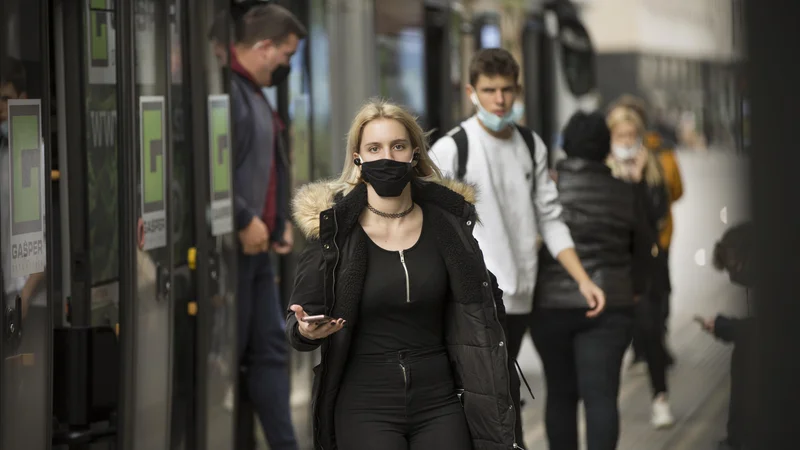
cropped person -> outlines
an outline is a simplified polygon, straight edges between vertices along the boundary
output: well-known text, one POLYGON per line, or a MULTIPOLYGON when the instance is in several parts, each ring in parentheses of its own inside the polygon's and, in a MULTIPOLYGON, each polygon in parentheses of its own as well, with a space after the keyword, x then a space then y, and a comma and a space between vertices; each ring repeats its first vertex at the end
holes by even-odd
POLYGON ((585 317, 586 305, 577 285, 545 247, 541 249, 539 279, 536 290, 531 335, 542 361, 547 387, 545 422, 550 450, 579 450, 578 402, 584 400, 588 450, 612 450, 616 448, 619 435, 618 401, 622 360, 633 332, 635 299, 646 292, 652 259, 651 250, 655 243, 655 235, 646 222, 641 198, 634 187, 613 177, 605 162, 610 152, 610 133, 603 114, 578 112, 570 119, 563 133, 563 149, 568 157, 557 164, 559 197, 562 205, 562 218, 569 227, 579 257, 589 275, 606 294, 606 310, 595 319, 585 317))
MULTIPOLYGON (((598 317, 604 309, 605 300, 603 292, 587 274, 576 253, 569 230, 561 218, 561 207, 556 186, 548 170, 546 145, 535 132, 518 124, 524 110, 521 100, 520 66, 508 50, 495 48, 480 50, 469 63, 469 83, 465 89, 476 110, 475 114, 435 143, 431 150, 432 157, 445 175, 474 184, 481 194, 476 206, 482 222, 475 228, 475 236, 483 249, 487 268, 497 276, 508 312, 508 352, 513 359, 517 358, 523 339, 530 326, 538 270, 537 249, 539 238, 565 268, 579 287, 584 298, 588 317, 598 317)), ((518 428, 517 441, 523 441, 522 428, 518 428)), ((517 422, 521 421, 518 408, 517 422)))
POLYGON ((280 84, 288 76, 289 61, 306 32, 302 24, 286 8, 273 4, 251 7, 236 23, 236 40, 230 55, 231 83, 231 117, 235 131, 232 149, 234 197, 234 221, 239 240, 237 272, 238 351, 241 365, 246 368, 242 377, 260 421, 270 448, 274 450, 297 449, 297 444, 291 420, 288 348, 284 333, 283 308, 278 293, 269 253, 287 254, 292 250, 293 237, 289 219, 289 161, 281 134, 282 125, 276 111, 262 92, 262 88, 280 84))
POLYGON ((517 374, 509 368, 504 329, 505 310, 495 278, 486 268, 480 248, 472 233, 477 220, 474 189, 460 182, 442 179, 439 170, 429 157, 425 133, 407 111, 386 101, 372 101, 359 110, 348 133, 345 167, 338 180, 319 182, 302 187, 293 201, 295 221, 310 240, 300 259, 286 329, 291 344, 299 351, 322 349, 321 364, 315 368, 313 391, 314 440, 316 449, 457 450, 519 447, 515 440, 515 405, 520 391, 509 389, 517 374), (309 316, 325 315, 320 323, 308 323, 309 316))
MULTIPOLYGON (((643 99, 630 95, 622 95, 611 108, 626 107, 632 109, 639 115, 643 122, 646 130, 643 140, 644 147, 657 157, 663 172, 664 183, 667 191, 668 210, 667 215, 659 232, 658 240, 659 250, 665 262, 659 266, 660 271, 654 277, 654 290, 660 292, 662 297, 663 317, 663 326, 665 338, 665 349, 669 350, 666 345, 667 325, 670 312, 670 297, 672 289, 669 268, 669 252, 672 240, 674 226, 672 210, 672 205, 682 197, 684 188, 681 172, 676 153, 674 148, 676 144, 663 132, 658 130, 659 127, 649 121, 648 106, 643 99)), ((634 340, 635 363, 645 361, 640 345, 634 340)), ((674 356, 667 350, 667 365, 671 366, 674 362, 674 356)))
MULTIPOLYGON (((756 419, 749 408, 754 404, 752 396, 752 382, 748 372, 747 361, 752 361, 755 354, 754 341, 754 325, 752 317, 736 318, 720 314, 713 318, 702 320, 702 327, 721 341, 734 344, 734 348, 731 361, 731 384, 729 414, 727 425, 727 438, 719 444, 719 450, 744 450, 757 448, 748 431, 756 419)), ((753 242, 753 223, 747 222, 728 229, 714 247, 713 258, 714 267, 718 270, 727 272, 732 283, 747 288, 749 301, 749 289, 754 287, 752 263, 753 242)))
MULTIPOLYGON (((619 107, 612 110, 606 119, 611 133, 612 152, 607 161, 615 177, 632 184, 639 190, 644 199, 644 213, 649 227, 655 235, 661 230, 668 211, 669 203, 661 167, 655 156, 643 147, 642 140, 645 130, 643 121, 633 109, 619 107)), ((675 423, 668 401, 667 370, 667 353, 664 343, 663 322, 664 300, 663 291, 655 283, 651 283, 646 294, 636 305, 636 321, 634 331, 634 339, 638 339, 642 344, 652 387, 653 397, 651 412, 651 423, 656 429, 668 428, 675 423)), ((667 261, 656 246, 653 250, 654 261, 652 275, 662 272, 667 261)))

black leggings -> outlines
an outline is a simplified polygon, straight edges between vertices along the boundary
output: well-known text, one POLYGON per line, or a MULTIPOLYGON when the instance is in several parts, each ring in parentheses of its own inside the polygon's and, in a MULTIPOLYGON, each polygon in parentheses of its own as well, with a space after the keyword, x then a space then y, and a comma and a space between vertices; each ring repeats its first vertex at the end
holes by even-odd
POLYGON ((665 346, 663 328, 663 302, 668 300, 668 293, 651 292, 650 294, 642 297, 636 306, 636 325, 634 329, 634 338, 642 347, 650 378, 652 391, 654 397, 662 393, 666 394, 668 390, 666 377, 667 367, 667 354, 665 346))
POLYGON ((472 448, 470 434, 461 404, 458 399, 448 358, 444 348, 425 351, 405 351, 379 356, 357 356, 350 360, 338 395, 335 410, 336 441, 340 450, 365 450, 372 449, 393 450, 468 450, 472 448))

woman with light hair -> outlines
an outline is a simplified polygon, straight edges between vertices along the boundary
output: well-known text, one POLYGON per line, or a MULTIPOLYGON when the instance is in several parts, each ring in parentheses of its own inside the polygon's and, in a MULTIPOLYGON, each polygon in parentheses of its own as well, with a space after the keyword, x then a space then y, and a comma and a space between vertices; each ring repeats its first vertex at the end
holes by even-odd
MULTIPOLYGON (((663 226, 668 213, 669 203, 661 167, 657 158, 643 146, 645 127, 642 118, 631 108, 620 106, 611 110, 607 117, 607 123, 611 133, 612 152, 607 161, 614 177, 636 185, 638 192, 642 197, 647 221, 654 235, 658 235, 663 226)), ((667 353, 664 340, 663 321, 664 299, 660 287, 651 283, 646 293, 636 305, 636 319, 633 338, 642 344, 653 393, 651 424, 658 429, 667 428, 673 425, 674 421, 667 397, 668 392, 666 376, 667 366, 667 353)), ((660 273, 660 266, 668 263, 665 255, 660 254, 656 245, 652 251, 654 259, 653 274, 660 273)))
POLYGON ((348 135, 344 170, 338 180, 317 182, 300 188, 293 202, 295 222, 310 242, 299 260, 286 331, 293 348, 307 352, 321 347, 321 363, 314 369, 313 406, 315 449, 443 450, 521 448, 515 441, 515 407, 519 401, 519 383, 506 351, 504 326, 505 312, 495 277, 486 269, 480 248, 471 233, 477 222, 473 187, 444 178, 429 157, 427 137, 413 116, 400 107, 384 101, 371 101, 358 112, 348 135))

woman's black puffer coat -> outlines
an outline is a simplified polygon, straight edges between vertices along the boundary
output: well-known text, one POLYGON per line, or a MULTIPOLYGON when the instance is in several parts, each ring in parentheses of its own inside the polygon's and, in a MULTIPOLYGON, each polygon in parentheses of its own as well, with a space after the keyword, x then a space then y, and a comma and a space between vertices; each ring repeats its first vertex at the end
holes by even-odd
MULTIPOLYGON (((457 388, 463 390, 462 403, 475 450, 503 450, 522 448, 515 443, 515 405, 519 405, 519 382, 506 351, 504 330, 505 312, 495 278, 485 267, 482 254, 471 232, 476 222, 474 189, 462 183, 448 180, 440 182, 413 182, 414 202, 426 205, 426 221, 434 222, 435 240, 447 268, 449 280, 449 298, 445 314, 444 337, 457 388)), ((320 182, 305 186, 294 199, 294 219, 309 241, 299 260, 291 304, 299 304, 310 315, 324 314, 346 320, 346 326, 340 331, 320 341, 310 341, 299 335, 297 319, 291 311, 287 317, 286 332, 291 345, 299 351, 310 351, 322 347, 321 363, 314 370, 315 376, 312 399, 315 450, 337 450, 333 415, 340 382, 347 363, 354 327, 358 322, 358 312, 368 261, 367 241, 362 234, 352 232, 367 204, 366 184, 360 184, 344 197, 331 183, 320 182)))

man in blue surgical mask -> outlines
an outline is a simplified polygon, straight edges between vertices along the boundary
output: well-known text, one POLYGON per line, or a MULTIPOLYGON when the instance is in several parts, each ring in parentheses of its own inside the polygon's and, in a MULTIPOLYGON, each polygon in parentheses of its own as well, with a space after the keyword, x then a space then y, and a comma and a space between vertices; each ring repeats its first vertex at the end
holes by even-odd
MULTIPOLYGON (((569 230, 561 219, 561 208, 556 187, 548 172, 546 147, 540 137, 530 130, 517 124, 524 114, 519 82, 520 68, 512 55, 506 50, 495 48, 482 50, 475 54, 470 64, 466 93, 475 107, 476 113, 434 144, 431 150, 432 157, 445 175, 457 177, 477 186, 480 194, 476 208, 481 221, 475 228, 474 235, 479 242, 488 269, 497 276, 507 314, 507 349, 510 361, 516 358, 524 335, 530 326, 538 264, 538 240, 540 236, 549 251, 566 269, 578 285, 586 301, 586 317, 598 317, 605 305, 605 296, 587 274, 577 256, 569 230)), ((521 427, 517 425, 518 442, 522 442, 521 427)), ((520 425, 519 405, 516 416, 520 425)))

